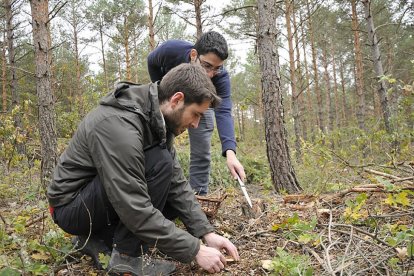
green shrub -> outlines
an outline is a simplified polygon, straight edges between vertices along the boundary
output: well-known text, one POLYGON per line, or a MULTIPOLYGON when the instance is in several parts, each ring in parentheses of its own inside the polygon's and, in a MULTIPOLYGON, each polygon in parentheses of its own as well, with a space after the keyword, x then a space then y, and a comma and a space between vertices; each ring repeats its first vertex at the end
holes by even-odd
POLYGON ((298 255, 290 254, 282 249, 283 248, 278 247, 276 251, 276 256, 272 260, 271 267, 273 271, 272 275, 294 276, 299 275, 311 276, 313 274, 313 270, 311 266, 309 257, 305 255, 298 255))

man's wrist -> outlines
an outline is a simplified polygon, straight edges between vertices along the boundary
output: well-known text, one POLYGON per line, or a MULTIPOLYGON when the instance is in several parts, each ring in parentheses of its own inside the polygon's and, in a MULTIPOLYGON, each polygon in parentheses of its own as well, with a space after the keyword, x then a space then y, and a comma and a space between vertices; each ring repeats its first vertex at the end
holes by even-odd
POLYGON ((229 149, 225 151, 226 156, 225 154, 225 156, 228 157, 229 155, 232 156, 236 156, 236 154, 235 150, 231 149, 229 149))
POLYGON ((210 232, 208 233, 207 233, 201 237, 202 242, 205 244, 207 244, 206 237, 208 240, 208 236, 213 234, 216 232, 210 232))

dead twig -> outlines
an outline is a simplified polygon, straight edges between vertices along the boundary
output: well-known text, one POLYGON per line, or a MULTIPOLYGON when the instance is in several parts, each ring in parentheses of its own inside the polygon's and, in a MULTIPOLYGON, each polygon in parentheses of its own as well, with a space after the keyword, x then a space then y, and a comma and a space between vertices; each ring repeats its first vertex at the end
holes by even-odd
POLYGON ((307 246, 303 246, 304 250, 308 252, 313 255, 320 265, 322 267, 327 271, 329 271, 329 269, 326 265, 324 261, 314 250, 307 246))
MULTIPOLYGON (((398 178, 400 179, 394 179, 389 182, 393 183, 406 181, 411 180, 413 180, 414 178, 414 176, 410 176, 412 177, 398 178)), ((410 183, 412 183, 411 181, 410 183)))
MULTIPOLYGON (((384 185, 380 184, 364 184, 366 185, 362 185, 350 188, 334 194, 329 194, 325 196, 321 196, 321 197, 324 201, 331 200, 335 198, 340 198, 345 196, 350 193, 366 193, 370 192, 385 193, 389 193, 394 191, 388 191, 384 185)), ((406 186, 402 187, 400 187, 400 189, 409 190, 414 190, 414 187, 406 186)), ((398 181, 402 179, 398 179, 398 181)), ((404 181, 406 180, 401 180, 404 181)))
POLYGON ((341 268, 340 271, 340 276, 344 275, 343 274, 343 269, 345 268, 344 263, 345 263, 345 259, 347 255, 350 245, 353 240, 353 227, 351 227, 351 231, 349 241, 346 247, 344 255, 342 259, 341 265, 340 268, 341 268))
POLYGON ((391 214, 381 215, 369 215, 370 218, 395 218, 403 216, 413 216, 414 214, 414 212, 408 212, 404 213, 391 214))
POLYGON ((368 259, 365 253, 366 252, 362 252, 359 244, 355 244, 355 249, 361 254, 359 254, 366 262, 370 264, 370 266, 369 267, 359 271, 358 272, 357 274, 359 274, 363 271, 370 270, 372 268, 378 273, 375 275, 381 275, 381 274, 373 264, 370 259, 368 259))
POLYGON ((363 170, 366 172, 377 175, 382 176, 393 179, 399 179, 401 178, 387 173, 381 172, 375 170, 364 168, 363 170))
POLYGON ((5 226, 7 226, 7 224, 5 220, 1 214, 0 213, 0 217, 5 226))
MULTIPOLYGON (((345 227, 350 228, 352 227, 356 231, 358 232, 366 235, 377 241, 383 245, 388 246, 386 247, 394 248, 395 251, 395 249, 394 247, 390 245, 386 242, 380 239, 374 235, 361 229, 356 227, 352 225, 342 224, 334 224, 331 226, 340 227, 345 227)), ((316 224, 319 226, 329 226, 326 224, 316 224)))
POLYGON ((330 257, 329 250, 332 244, 329 244, 328 247, 326 247, 321 237, 320 242, 321 245, 324 250, 324 259, 326 264, 327 272, 331 275, 335 276, 334 271, 333 271, 330 259, 331 259, 330 257))
MULTIPOLYGON (((48 216, 47 212, 43 212, 41 216, 30 220, 25 224, 25 227, 29 227, 34 224, 40 221, 42 221, 48 216)), ((10 229, 9 231, 8 229, 6 233, 9 235, 13 233, 13 229, 10 229)))

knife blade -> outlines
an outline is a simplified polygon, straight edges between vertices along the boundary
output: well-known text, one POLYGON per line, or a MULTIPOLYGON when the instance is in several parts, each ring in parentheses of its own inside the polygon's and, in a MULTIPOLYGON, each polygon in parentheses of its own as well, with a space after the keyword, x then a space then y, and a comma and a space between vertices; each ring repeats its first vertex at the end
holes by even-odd
POLYGON ((246 198, 247 201, 250 207, 251 209, 252 207, 252 203, 250 198, 248 194, 245 186, 243 182, 240 178, 241 177, 237 176, 238 181, 245 198, 246 198))

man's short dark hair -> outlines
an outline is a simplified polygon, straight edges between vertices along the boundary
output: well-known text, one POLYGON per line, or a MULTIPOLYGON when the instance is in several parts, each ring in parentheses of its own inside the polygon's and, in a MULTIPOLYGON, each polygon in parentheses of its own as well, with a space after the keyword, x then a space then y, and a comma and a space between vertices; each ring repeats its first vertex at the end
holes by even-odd
POLYGON ((208 31, 210 32, 203 33, 199 39, 197 41, 194 46, 194 49, 196 49, 199 55, 203 55, 207 54, 211 52, 217 55, 220 59, 224 61, 228 58, 228 47, 227 43, 225 39, 222 35, 217 32, 213 31, 208 31))
POLYGON ((184 104, 189 105, 194 103, 201 104, 206 101, 210 101, 210 107, 216 107, 221 102, 221 98, 217 96, 215 87, 203 68, 197 64, 184 63, 172 69, 164 76, 159 85, 158 97, 160 104, 161 104, 171 98, 176 92, 180 92, 184 93, 184 104))

